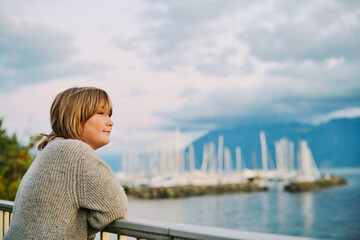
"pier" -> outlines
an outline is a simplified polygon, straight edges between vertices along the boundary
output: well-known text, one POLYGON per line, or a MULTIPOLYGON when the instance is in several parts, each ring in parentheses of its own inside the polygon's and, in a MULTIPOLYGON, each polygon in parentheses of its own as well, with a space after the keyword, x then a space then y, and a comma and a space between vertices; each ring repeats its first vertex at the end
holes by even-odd
MULTIPOLYGON (((273 234, 252 232, 214 227, 210 227, 195 225, 148 220, 129 218, 117 220, 106 227, 100 234, 100 240, 109 240, 111 235, 115 235, 117 240, 125 240, 129 237, 133 237, 130 239, 138 239, 175 240, 216 240, 220 239, 225 240, 292 240, 305 240, 310 238, 273 234)), ((12 212, 13 206, 13 202, 9 201, 0 200, 0 240, 2 240, 11 223, 12 212)))

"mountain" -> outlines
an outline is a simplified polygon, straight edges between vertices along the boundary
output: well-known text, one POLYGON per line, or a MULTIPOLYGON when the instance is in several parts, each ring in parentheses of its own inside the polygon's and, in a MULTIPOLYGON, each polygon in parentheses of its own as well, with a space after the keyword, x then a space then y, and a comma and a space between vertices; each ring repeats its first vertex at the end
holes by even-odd
POLYGON ((218 139, 221 134, 224 138, 224 147, 230 148, 233 166, 235 166, 235 149, 238 145, 241 149, 243 164, 248 168, 261 168, 261 160, 260 131, 265 131, 267 145, 273 164, 275 164, 275 142, 283 138, 293 142, 295 147, 295 157, 297 154, 297 147, 300 140, 306 140, 312 152, 315 161, 318 167, 322 168, 335 167, 347 167, 360 166, 360 118, 355 118, 351 119, 338 119, 319 125, 313 125, 298 123, 284 123, 280 124, 239 126, 235 128, 225 128, 214 130, 193 142, 195 153, 195 165, 198 170, 201 166, 203 149, 205 143, 213 142, 217 150, 218 139), (253 160, 256 155, 256 161, 253 160))

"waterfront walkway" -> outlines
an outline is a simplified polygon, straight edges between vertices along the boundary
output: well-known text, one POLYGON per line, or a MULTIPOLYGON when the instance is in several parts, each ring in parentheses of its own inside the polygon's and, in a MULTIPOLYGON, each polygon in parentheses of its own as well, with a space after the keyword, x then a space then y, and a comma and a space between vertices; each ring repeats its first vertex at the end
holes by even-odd
MULTIPOLYGON (((239 240, 237 239, 246 240, 300 240, 311 239, 309 238, 297 237, 273 234, 269 234, 235 230, 222 228, 208 227, 196 225, 174 223, 140 219, 128 218, 114 221, 102 231, 99 237, 103 240, 109 240, 110 234, 115 234, 117 240, 134 239, 144 239, 167 240, 217 240, 221 239, 226 240, 239 240)), ((5 233, 8 229, 11 221, 13 205, 13 202, 9 201, 0 200, 0 240, 2 240, 5 233)))

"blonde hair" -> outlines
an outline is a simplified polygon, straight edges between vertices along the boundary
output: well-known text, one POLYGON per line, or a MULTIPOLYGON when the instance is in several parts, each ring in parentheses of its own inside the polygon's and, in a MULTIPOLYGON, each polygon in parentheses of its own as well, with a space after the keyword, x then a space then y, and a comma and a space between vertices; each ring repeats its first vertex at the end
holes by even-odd
POLYGON ((91 118, 99 108, 107 108, 111 117, 112 113, 112 106, 111 101, 108 95, 104 90, 92 87, 76 87, 74 88, 70 88, 58 94, 52 104, 50 112, 50 118, 52 131, 49 135, 43 134, 42 135, 47 137, 39 144, 38 149, 40 151, 45 148, 47 144, 56 137, 62 137, 68 139, 75 139, 82 140, 81 130, 87 120, 91 118))

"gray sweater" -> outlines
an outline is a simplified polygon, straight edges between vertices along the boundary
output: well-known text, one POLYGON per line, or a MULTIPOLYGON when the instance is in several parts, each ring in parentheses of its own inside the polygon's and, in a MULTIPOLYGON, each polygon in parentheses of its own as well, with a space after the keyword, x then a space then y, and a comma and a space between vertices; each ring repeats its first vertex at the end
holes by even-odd
POLYGON ((9 229, 5 236, 4 240, 33 239, 93 239, 95 234, 114 220, 125 217, 128 209, 128 201, 123 188, 119 186, 109 166, 104 163, 93 149, 87 144, 77 140, 55 138, 39 153, 23 178, 17 193, 15 201, 12 221, 9 229))

